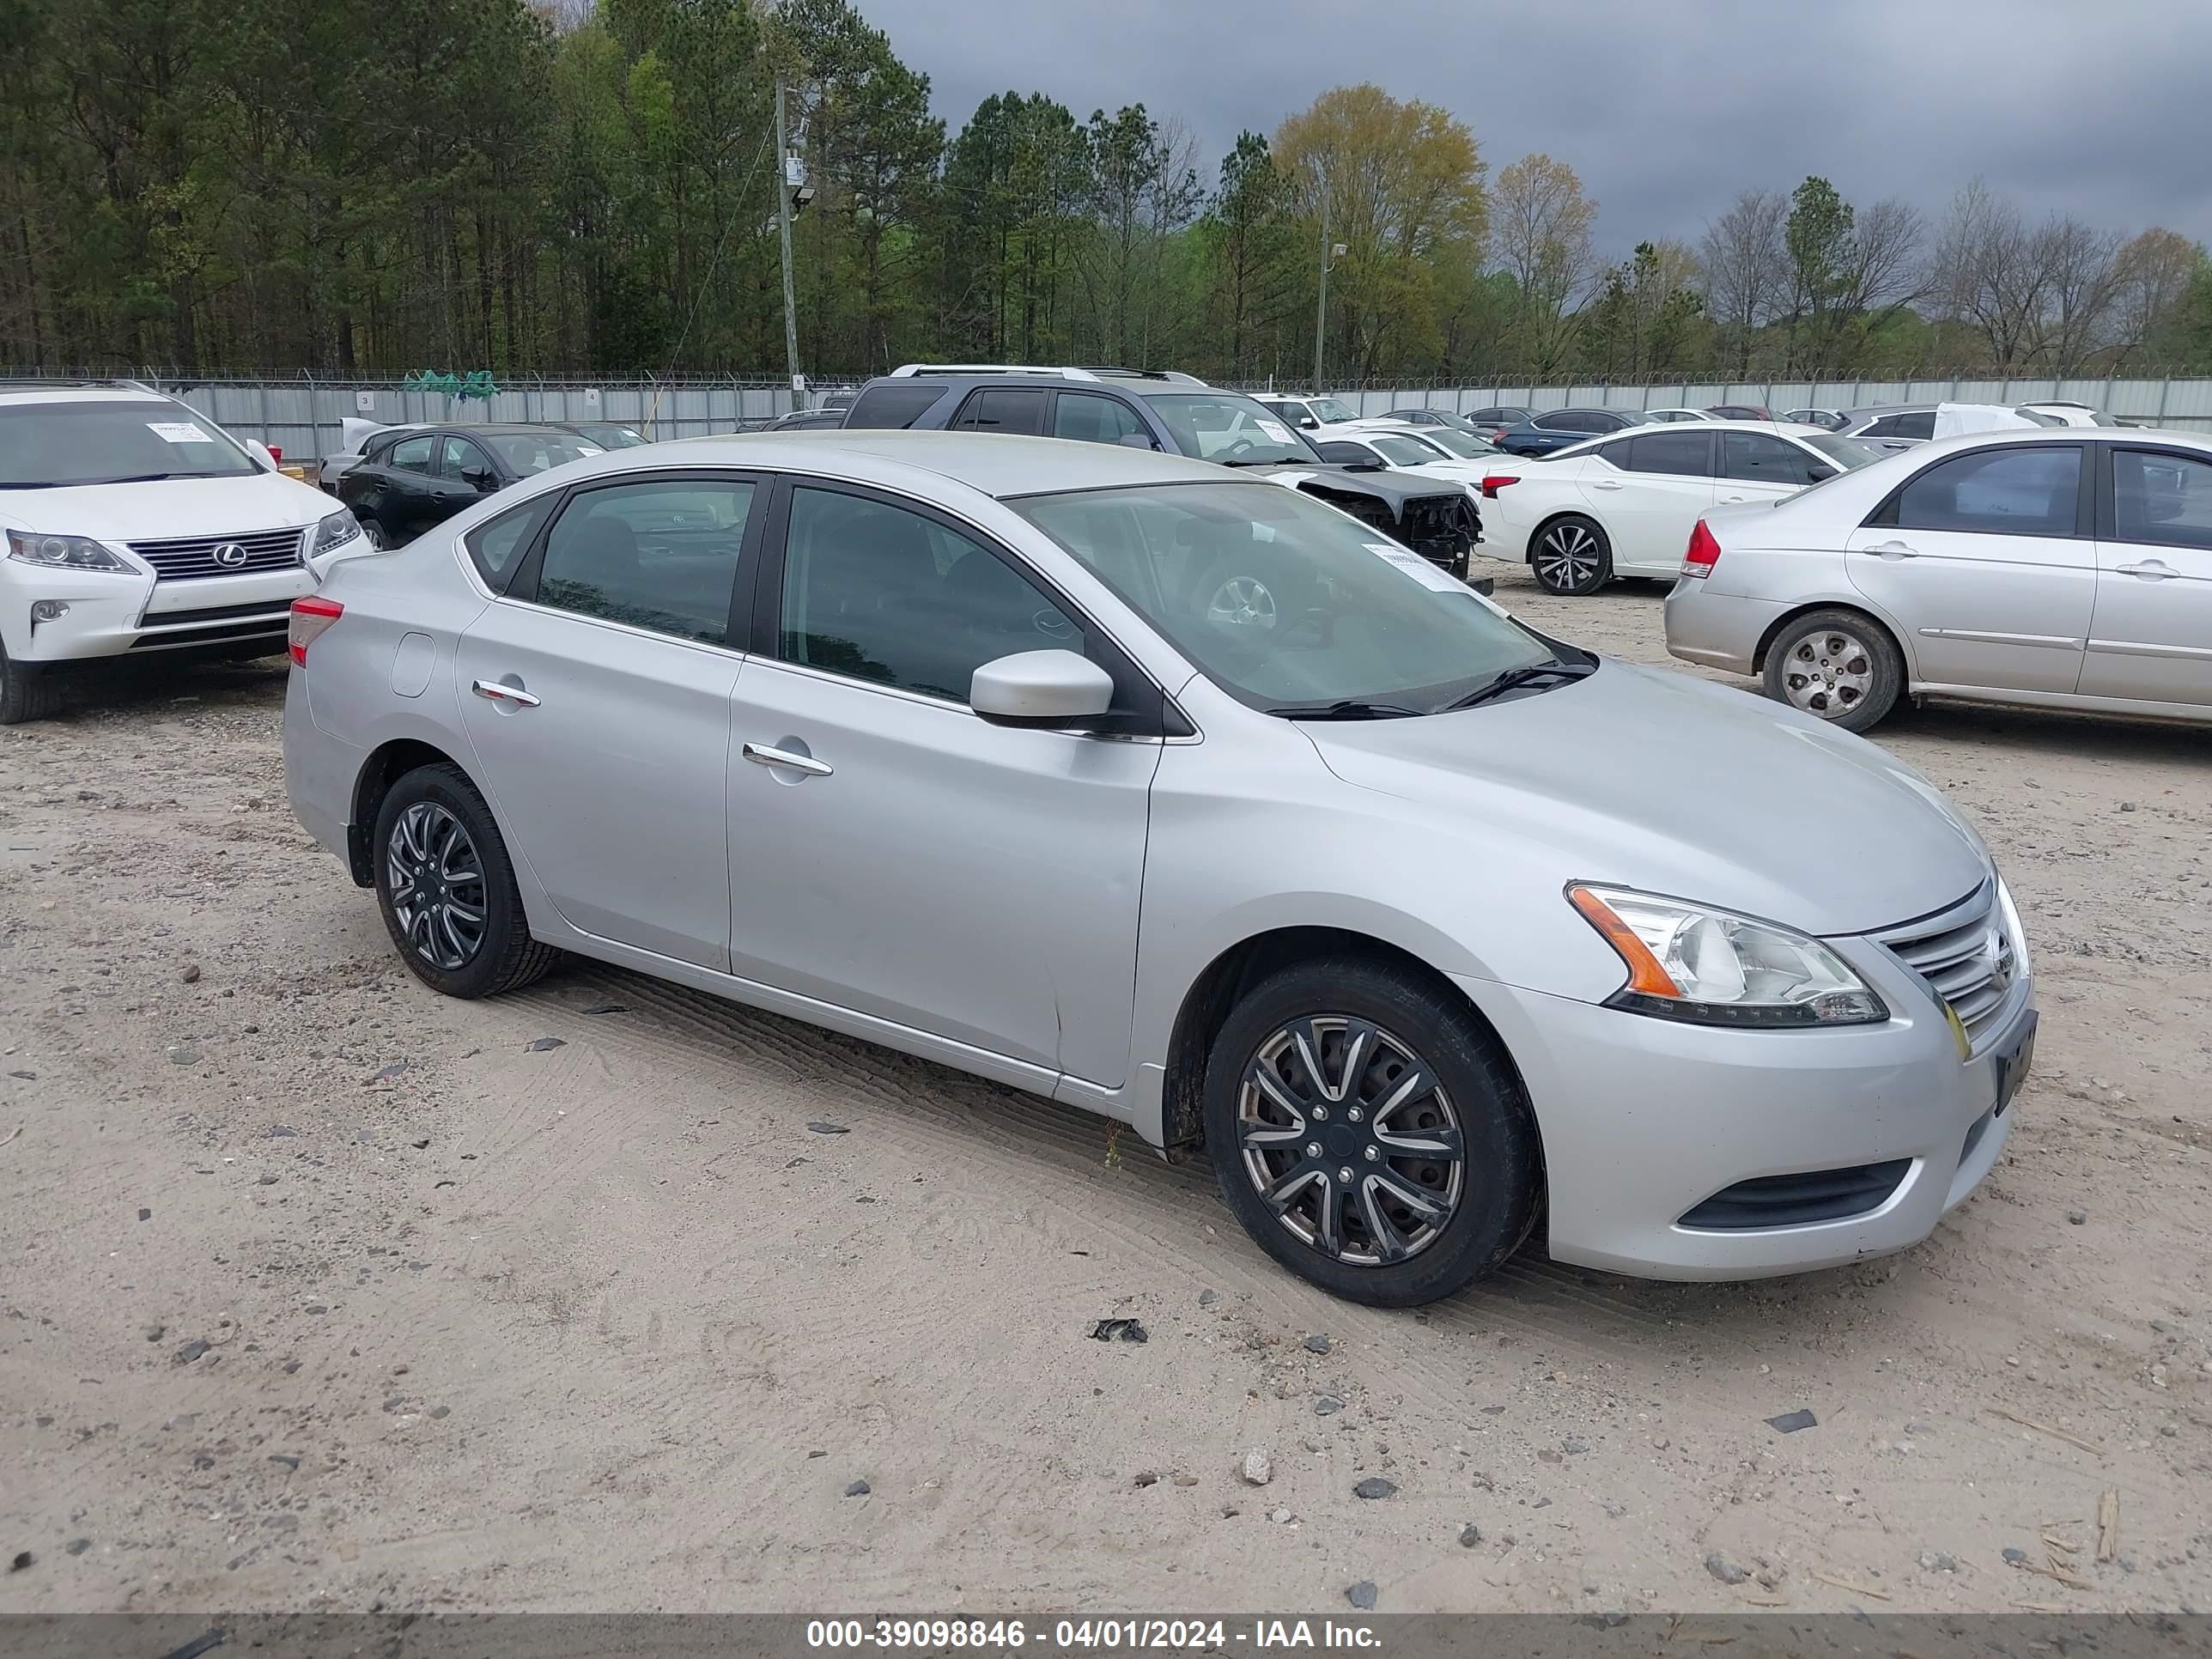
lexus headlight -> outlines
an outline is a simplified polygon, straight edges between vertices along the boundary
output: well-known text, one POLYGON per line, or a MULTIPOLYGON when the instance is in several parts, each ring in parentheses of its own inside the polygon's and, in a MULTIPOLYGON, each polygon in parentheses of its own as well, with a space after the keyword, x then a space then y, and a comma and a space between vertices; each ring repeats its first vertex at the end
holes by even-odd
POLYGON ((1885 1020, 1889 1013, 1881 999, 1831 949, 1808 936, 1734 913, 1620 889, 1577 884, 1566 890, 1570 902, 1620 955, 1629 971, 1628 981, 1607 1001, 1608 1006, 1696 1024, 1760 1028, 1847 1024, 1885 1020))
POLYGON ((318 525, 310 550, 310 557, 319 556, 346 544, 362 535, 361 524, 350 512, 342 510, 325 516, 318 525))
POLYGON ((10 530, 7 533, 8 557, 37 566, 76 570, 95 570, 130 573, 133 568, 101 544, 90 538, 75 536, 40 534, 10 530))

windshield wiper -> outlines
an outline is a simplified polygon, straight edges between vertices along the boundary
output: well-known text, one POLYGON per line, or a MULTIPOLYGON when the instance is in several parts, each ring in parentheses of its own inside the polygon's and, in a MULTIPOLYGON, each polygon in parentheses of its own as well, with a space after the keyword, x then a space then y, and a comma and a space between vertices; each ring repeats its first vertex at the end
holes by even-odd
POLYGON ((1239 457, 1224 460, 1219 464, 1232 467, 1299 465, 1326 466, 1327 463, 1316 461, 1310 462, 1282 458, 1267 459, 1247 457, 1239 457))
POLYGON ((1595 672, 1596 663, 1571 663, 1554 659, 1507 670, 1436 712, 1449 712, 1477 706, 1506 692, 1549 678, 1578 679, 1595 672))
POLYGON ((163 471, 104 478, 53 480, 0 484, 0 488, 18 489, 82 488, 143 482, 164 481, 176 478, 220 476, 209 474, 193 474, 163 471))
POLYGON ((1419 717, 1425 711, 1394 703, 1349 699, 1322 704, 1285 705, 1270 708, 1263 712, 1273 716, 1296 720, 1354 720, 1419 717))

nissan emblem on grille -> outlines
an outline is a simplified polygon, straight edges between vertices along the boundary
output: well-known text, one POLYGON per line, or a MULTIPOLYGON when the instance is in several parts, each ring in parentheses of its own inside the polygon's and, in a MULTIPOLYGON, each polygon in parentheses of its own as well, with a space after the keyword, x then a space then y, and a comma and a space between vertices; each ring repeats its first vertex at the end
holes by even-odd
POLYGON ((243 566, 248 560, 248 550, 236 542, 228 542, 218 545, 213 549, 211 556, 216 563, 227 568, 234 568, 243 566))

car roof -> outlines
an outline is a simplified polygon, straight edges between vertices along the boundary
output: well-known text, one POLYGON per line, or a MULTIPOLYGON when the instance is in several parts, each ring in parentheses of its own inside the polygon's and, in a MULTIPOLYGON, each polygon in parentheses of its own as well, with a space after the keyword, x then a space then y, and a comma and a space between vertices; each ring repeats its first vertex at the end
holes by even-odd
POLYGON ((149 401, 176 402, 173 395, 149 386, 109 384, 0 380, 0 404, 13 405, 61 402, 81 403, 144 403, 149 401))
POLYGON ((684 465, 823 470, 859 481, 898 482, 893 467, 931 472, 997 498, 1149 483, 1231 481, 1235 475, 1215 464, 1126 447, 1052 438, 969 432, 869 428, 747 434, 690 438, 641 450, 609 453, 624 469, 670 465, 672 455, 680 449, 684 465))

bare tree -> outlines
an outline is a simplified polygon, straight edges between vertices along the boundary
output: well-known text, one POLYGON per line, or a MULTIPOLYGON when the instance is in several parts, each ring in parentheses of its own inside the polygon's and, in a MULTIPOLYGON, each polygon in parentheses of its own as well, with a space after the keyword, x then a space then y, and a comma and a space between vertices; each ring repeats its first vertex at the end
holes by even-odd
POLYGON ((1577 331, 1576 307, 1590 288, 1596 264, 1590 238, 1597 205, 1586 196, 1573 168, 1539 152, 1500 169, 1492 191, 1492 220, 1493 246, 1498 264, 1515 279, 1521 312, 1516 331, 1524 371, 1540 376, 1552 373, 1565 361, 1577 331))
POLYGON ((1779 192, 1753 190, 1740 193, 1726 214, 1709 225, 1701 245, 1705 295, 1708 313, 1735 349, 1740 374, 1747 372, 1753 333, 1787 304, 1790 288, 1789 258, 1784 242, 1784 227, 1789 210, 1789 199, 1779 192))
POLYGON ((2009 369, 2033 352, 2045 300, 2046 277, 2031 245, 2033 240, 2015 204, 1996 196, 1978 178, 1955 197, 1940 238, 1936 261, 1936 293, 1946 317, 1972 325, 1983 337, 1994 367, 2009 369))
POLYGON ((2162 331, 2185 298, 2201 256, 2196 245, 2169 229, 2155 228, 2143 231, 2120 248, 2114 257, 2112 331, 2116 365, 2153 342, 2162 331))
POLYGON ((2092 355, 2109 343, 2109 324, 2117 296, 2115 260, 2119 240, 2116 234, 2096 231, 2070 216, 2052 216, 2031 240, 2033 257, 2045 273, 2046 302, 2037 339, 2037 354, 2059 377, 2078 373, 2092 355))

